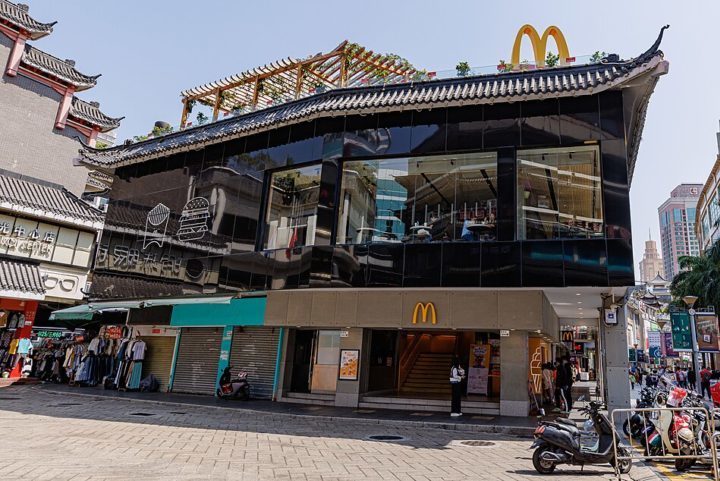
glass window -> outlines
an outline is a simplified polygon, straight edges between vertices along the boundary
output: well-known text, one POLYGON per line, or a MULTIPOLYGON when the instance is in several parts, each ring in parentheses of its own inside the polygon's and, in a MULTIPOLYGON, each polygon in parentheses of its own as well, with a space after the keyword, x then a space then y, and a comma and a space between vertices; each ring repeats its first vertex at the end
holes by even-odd
POLYGON ((677 208, 676 208, 674 209, 673 210, 673 222, 677 224, 682 222, 682 210, 677 208))
POLYGON ((695 223, 696 219, 696 208, 688 208, 686 211, 688 223, 693 224, 695 223))
POLYGON ((271 176, 264 237, 264 245, 266 249, 290 248, 314 244, 320 181, 320 164, 300 168, 275 172, 271 176))
POLYGON ((598 147, 518 151, 518 239, 546 239, 603 237, 603 224, 601 179, 598 147))
POLYGON ((479 241, 496 239, 497 189, 497 156, 495 152, 453 155, 344 162, 339 211, 337 242, 343 244, 358 244, 370 242, 411 242, 415 243, 458 240, 479 241))

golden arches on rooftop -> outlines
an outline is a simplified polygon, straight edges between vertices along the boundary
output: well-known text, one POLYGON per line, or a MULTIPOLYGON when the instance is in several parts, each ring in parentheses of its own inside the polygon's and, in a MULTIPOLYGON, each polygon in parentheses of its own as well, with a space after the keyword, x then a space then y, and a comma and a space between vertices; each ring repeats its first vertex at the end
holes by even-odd
POLYGON ((540 36, 535 28, 531 24, 526 24, 521 27, 517 33, 511 56, 511 63, 514 65, 520 65, 520 50, 523 38, 527 36, 530 40, 535 58, 536 65, 540 67, 544 66, 548 41, 549 37, 553 37, 557 45, 560 65, 565 65, 570 56, 568 46, 565 37, 559 28, 555 26, 550 26, 546 28, 542 36, 540 36))

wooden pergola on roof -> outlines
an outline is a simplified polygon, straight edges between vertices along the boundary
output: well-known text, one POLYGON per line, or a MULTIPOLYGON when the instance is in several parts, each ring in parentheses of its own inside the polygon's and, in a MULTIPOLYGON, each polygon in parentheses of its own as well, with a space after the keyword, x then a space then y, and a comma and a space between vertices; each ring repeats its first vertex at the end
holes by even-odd
POLYGON ((251 111, 292 100, 333 88, 375 84, 380 82, 393 83, 427 78, 427 71, 415 69, 408 61, 394 54, 379 54, 346 40, 328 53, 319 53, 304 59, 287 58, 182 92, 183 109, 180 127, 186 126, 188 116, 196 101, 213 108, 213 120, 217 120, 220 112, 251 111))

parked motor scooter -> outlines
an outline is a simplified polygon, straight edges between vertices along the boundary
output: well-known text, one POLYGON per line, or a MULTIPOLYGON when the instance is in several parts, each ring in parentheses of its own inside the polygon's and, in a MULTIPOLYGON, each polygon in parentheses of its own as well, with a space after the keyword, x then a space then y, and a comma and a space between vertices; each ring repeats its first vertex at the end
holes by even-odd
MULTIPOLYGON (((607 463, 614 467, 616 462, 615 457, 612 425, 609 419, 599 411, 605 407, 601 403, 592 402, 580 411, 589 416, 597 436, 593 436, 588 443, 581 442, 580 432, 574 433, 547 423, 540 423, 534 433, 535 440, 530 449, 536 448, 533 454, 533 465, 540 474, 551 474, 559 464, 583 465, 588 464, 603 464, 607 463)), ((631 459, 624 459, 619 462, 619 471, 624 474, 628 473, 631 468, 631 459)), ((616 451, 624 457, 629 457, 629 452, 626 447, 618 445, 616 451)))
MULTIPOLYGON (((668 409, 661 409, 658 415, 650 420, 654 428, 647 436, 646 455, 657 456, 668 454, 680 454, 680 448, 679 442, 692 443, 695 435, 690 427, 690 416, 684 412, 678 411, 672 411, 668 409)), ((686 390, 679 388, 674 388, 667 397, 666 403, 661 401, 656 402, 657 407, 662 407, 666 405, 671 408, 681 406, 687 394, 686 390)))
POLYGON ((233 366, 227 366, 224 370, 219 382, 219 386, 216 392, 218 398, 225 399, 239 398, 243 400, 248 400, 250 396, 250 386, 247 380, 247 372, 243 371, 239 371, 237 378, 232 378, 231 370, 233 366))

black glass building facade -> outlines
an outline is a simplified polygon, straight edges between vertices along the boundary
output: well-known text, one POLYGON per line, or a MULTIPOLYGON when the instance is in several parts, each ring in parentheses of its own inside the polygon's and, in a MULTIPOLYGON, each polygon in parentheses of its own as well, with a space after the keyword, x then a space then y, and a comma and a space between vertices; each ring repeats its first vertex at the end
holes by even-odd
MULTIPOLYGON (((631 243, 627 146, 623 91, 611 90, 596 94, 551 99, 319 118, 191 150, 117 168, 96 267, 97 275, 134 282, 132 296, 329 287, 490 287, 625 286, 634 284, 631 243)), ((103 292, 93 292, 95 297, 123 297, 124 292, 109 292, 105 280, 103 292)))

